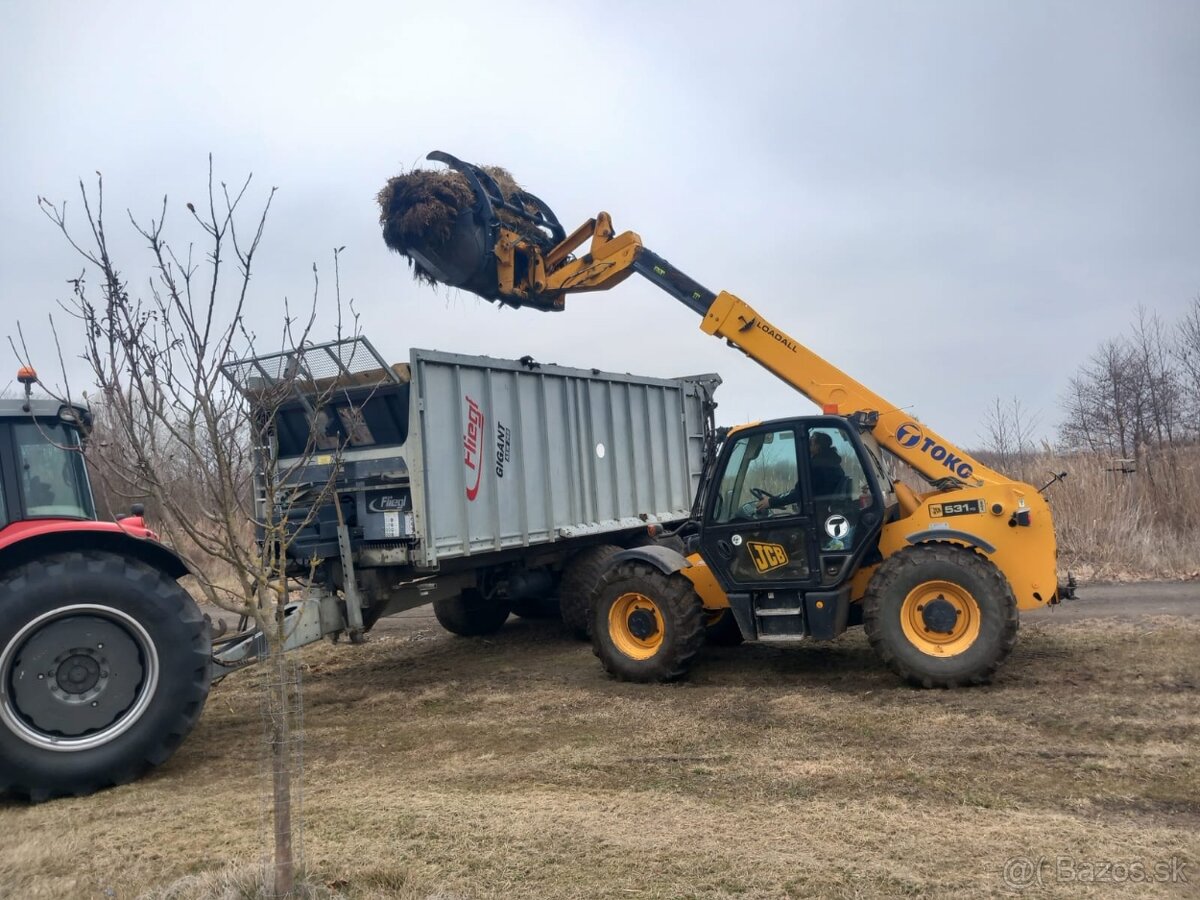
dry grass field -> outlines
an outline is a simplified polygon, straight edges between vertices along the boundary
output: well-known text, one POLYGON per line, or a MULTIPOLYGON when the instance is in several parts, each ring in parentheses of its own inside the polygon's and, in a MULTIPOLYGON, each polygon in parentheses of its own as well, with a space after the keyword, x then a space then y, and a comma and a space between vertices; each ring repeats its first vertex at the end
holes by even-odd
MULTIPOLYGON (((1015 654, 993 687, 949 693, 903 688, 873 658, 860 632, 831 644, 710 650, 688 683, 671 686, 626 686, 606 679, 587 647, 562 639, 551 624, 515 620, 491 640, 446 637, 431 618, 392 620, 364 646, 318 645, 305 650, 305 863, 316 896, 360 898, 556 898, 1006 896, 1005 861, 1016 856, 1043 862, 1041 887, 1057 896, 1200 896, 1200 617, 1158 614, 1149 604, 1145 613, 1100 618, 1043 612, 1026 618, 1015 654), (1174 861, 1188 882, 1128 884, 1128 864, 1174 861)), ((164 768, 141 782, 94 796, 33 806, 0 801, 0 895, 13 898, 246 897, 264 846, 257 738, 260 730, 251 670, 216 687, 196 733, 164 768)))

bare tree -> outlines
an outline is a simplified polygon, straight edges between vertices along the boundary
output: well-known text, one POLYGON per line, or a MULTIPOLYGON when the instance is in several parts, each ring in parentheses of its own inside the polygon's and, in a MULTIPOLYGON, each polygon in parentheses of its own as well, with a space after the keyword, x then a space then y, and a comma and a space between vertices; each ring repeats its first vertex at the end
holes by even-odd
MULTIPOLYGON (((291 896, 295 882, 293 798, 298 788, 289 710, 297 709, 299 688, 284 666, 286 609, 297 582, 289 580, 288 550, 292 538, 323 500, 309 493, 302 505, 288 474, 272 464, 274 414, 307 376, 300 370, 265 373, 250 393, 231 382, 223 370, 257 349, 245 319, 252 271, 275 189, 268 191, 257 213, 242 212, 251 178, 235 188, 214 181, 210 157, 207 201, 201 210, 187 203, 190 218, 202 231, 205 252, 199 262, 192 244, 179 252, 165 237, 166 197, 158 217, 143 225, 130 214, 130 222, 147 245, 152 262, 144 299, 134 295, 112 255, 106 227, 102 178, 91 193, 80 183, 86 239, 77 239, 69 225, 65 207, 40 199, 41 208, 85 261, 84 271, 72 281, 72 297, 62 305, 80 324, 83 357, 99 394, 95 402, 102 478, 111 503, 146 499, 154 505, 155 525, 167 541, 188 553, 196 589, 204 601, 240 616, 264 637, 270 673, 267 698, 274 844, 273 888, 277 895, 291 896)), ((312 300, 304 316, 293 317, 284 301, 280 328, 271 348, 303 348, 314 322, 319 289, 315 265, 312 300)), ((309 449, 315 446, 317 422, 310 423, 309 449)), ((337 385, 314 386, 310 381, 303 388, 333 391, 337 385)), ((342 330, 339 290, 338 337, 342 330)))
POLYGON ((1017 397, 1013 397, 1007 403, 996 397, 986 413, 984 442, 985 449, 994 455, 997 467, 1010 474, 1023 478, 1026 465, 1036 448, 1035 437, 1039 422, 1039 416, 1028 411, 1017 397))
POLYGON ((1180 391, 1185 422, 1189 423, 1187 430, 1190 439, 1200 438, 1200 295, 1192 300, 1188 310, 1177 324, 1172 350, 1172 354, 1179 368, 1180 391))
POLYGON ((1131 345, 1144 400, 1143 422, 1140 429, 1144 441, 1155 446, 1162 446, 1174 442, 1177 433, 1180 393, 1178 375, 1171 354, 1170 340, 1159 316, 1139 304, 1132 328, 1131 345))
POLYGON ((1137 415, 1135 366, 1132 353, 1127 342, 1120 338, 1106 340, 1071 379, 1067 394, 1063 399, 1065 417, 1060 430, 1063 442, 1071 447, 1080 447, 1110 455, 1128 456, 1137 447, 1135 423, 1137 415))

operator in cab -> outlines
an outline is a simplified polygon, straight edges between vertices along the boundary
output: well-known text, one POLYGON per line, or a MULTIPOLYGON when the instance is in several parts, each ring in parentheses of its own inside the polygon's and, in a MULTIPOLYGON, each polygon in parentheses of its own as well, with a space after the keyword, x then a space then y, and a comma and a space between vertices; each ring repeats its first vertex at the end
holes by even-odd
MULTIPOLYGON (((814 496, 818 497, 834 495, 844 482, 845 476, 839 453, 834 449, 832 439, 829 434, 821 431, 813 431, 810 436, 809 448, 810 454, 810 474, 812 479, 814 496)), ((793 489, 780 495, 767 495, 758 500, 756 507, 759 512, 772 508, 778 508, 799 502, 801 494, 801 485, 798 480, 793 489)))

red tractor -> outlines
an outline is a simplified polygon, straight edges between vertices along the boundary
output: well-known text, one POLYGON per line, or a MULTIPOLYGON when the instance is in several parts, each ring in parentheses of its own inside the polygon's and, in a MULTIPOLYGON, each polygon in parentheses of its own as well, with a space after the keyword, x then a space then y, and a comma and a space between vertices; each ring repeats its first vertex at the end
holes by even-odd
POLYGON ((187 736, 200 715, 210 688, 211 640, 208 622, 178 580, 189 572, 185 562, 146 527, 140 509, 116 522, 98 520, 82 452, 92 419, 84 407, 29 396, 36 377, 27 367, 18 374, 27 391, 24 399, 0 399, 0 792, 41 800, 60 795, 77 795, 133 780, 150 767, 163 763, 187 736))

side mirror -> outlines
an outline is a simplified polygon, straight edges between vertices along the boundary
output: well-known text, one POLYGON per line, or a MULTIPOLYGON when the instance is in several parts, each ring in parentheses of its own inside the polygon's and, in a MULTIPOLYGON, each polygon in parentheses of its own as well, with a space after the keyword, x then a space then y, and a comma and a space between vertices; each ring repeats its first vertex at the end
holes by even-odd
POLYGON ((115 519, 119 522, 131 517, 143 517, 145 512, 144 504, 140 503, 133 503, 130 508, 130 513, 117 515, 115 519))

